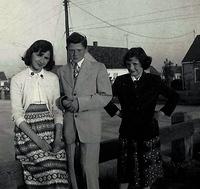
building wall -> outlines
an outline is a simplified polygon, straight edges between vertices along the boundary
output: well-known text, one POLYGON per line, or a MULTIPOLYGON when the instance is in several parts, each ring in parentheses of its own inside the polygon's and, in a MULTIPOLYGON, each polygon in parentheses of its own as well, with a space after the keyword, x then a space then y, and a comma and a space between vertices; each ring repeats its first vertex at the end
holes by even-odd
POLYGON ((191 63, 183 64, 183 78, 184 88, 187 90, 193 90, 200 89, 200 63, 196 62, 197 63, 191 63))
POLYGON ((184 88, 187 90, 191 90, 189 89, 193 88, 194 81, 194 77, 193 64, 183 64, 183 78, 184 88))
POLYGON ((112 83, 113 83, 117 76, 118 76, 128 73, 128 70, 126 69, 107 69, 107 71, 109 75, 109 77, 112 83))

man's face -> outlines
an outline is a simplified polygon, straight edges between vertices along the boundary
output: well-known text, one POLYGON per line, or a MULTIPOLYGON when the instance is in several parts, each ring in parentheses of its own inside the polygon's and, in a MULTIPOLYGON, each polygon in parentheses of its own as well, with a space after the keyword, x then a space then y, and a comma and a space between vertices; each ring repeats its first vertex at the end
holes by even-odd
POLYGON ((136 77, 136 78, 140 76, 143 71, 143 69, 140 62, 139 61, 136 57, 132 57, 129 61, 126 61, 126 65, 128 70, 131 75, 132 76, 136 77))
POLYGON ((69 57, 70 61, 72 61, 76 63, 83 59, 86 52, 86 48, 80 43, 70 43, 68 49, 69 57))

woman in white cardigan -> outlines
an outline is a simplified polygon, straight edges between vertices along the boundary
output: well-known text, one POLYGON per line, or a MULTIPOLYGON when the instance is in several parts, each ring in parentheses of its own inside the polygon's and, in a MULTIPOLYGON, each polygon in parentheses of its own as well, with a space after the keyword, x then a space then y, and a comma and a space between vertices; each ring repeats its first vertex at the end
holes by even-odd
POLYGON ((60 96, 59 83, 57 76, 53 73, 49 72, 55 64, 54 62, 53 47, 49 41, 43 40, 35 41, 26 52, 22 59, 28 67, 24 70, 12 77, 11 82, 11 95, 12 117, 15 124, 15 138, 14 138, 16 154, 16 159, 20 161, 23 168, 24 178, 27 188, 49 188, 47 189, 56 188, 68 188, 69 184, 68 179, 68 174, 66 171, 66 155, 63 147, 64 147, 62 140, 62 127, 63 121, 62 112, 57 108, 55 103, 57 98, 60 96))

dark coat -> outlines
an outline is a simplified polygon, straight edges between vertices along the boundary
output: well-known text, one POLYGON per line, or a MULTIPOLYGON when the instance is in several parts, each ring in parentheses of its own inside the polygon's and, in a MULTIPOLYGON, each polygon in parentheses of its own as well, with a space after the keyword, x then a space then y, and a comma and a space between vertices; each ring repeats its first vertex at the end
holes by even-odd
MULTIPOLYGON (((129 74, 122 75, 117 77, 113 85, 113 97, 117 97, 121 106, 122 121, 119 132, 121 136, 123 136, 138 139, 149 139, 159 134, 158 122, 154 119, 154 115, 155 109, 159 95, 163 95, 167 99, 165 105, 160 109, 166 115, 170 116, 176 106, 179 97, 177 93, 172 89, 168 87, 162 82, 160 77, 155 75, 143 72, 142 76, 139 80, 134 82, 129 74)), ((114 116, 118 109, 116 105, 112 101, 104 108, 110 116, 114 116)))

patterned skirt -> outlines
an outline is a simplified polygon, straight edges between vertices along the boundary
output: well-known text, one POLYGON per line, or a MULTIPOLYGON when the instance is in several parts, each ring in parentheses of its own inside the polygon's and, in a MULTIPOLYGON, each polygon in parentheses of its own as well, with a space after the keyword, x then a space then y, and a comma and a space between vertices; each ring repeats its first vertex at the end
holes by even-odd
MULTIPOLYGON (((15 150, 16 160, 20 161, 22 165, 25 183, 28 188, 38 189, 39 188, 45 189, 46 188, 56 188, 65 189, 69 188, 69 176, 67 171, 66 162, 66 154, 63 145, 63 149, 56 153, 50 152, 46 152, 39 148, 25 133, 21 131, 22 130, 15 125, 15 135, 14 139, 15 145, 15 150)), ((28 108, 25 114, 25 118, 26 122, 30 125, 31 129, 42 139, 46 141, 50 145, 53 143, 54 139, 55 128, 53 116, 47 109, 46 105, 39 105, 32 104, 28 108)))
POLYGON ((119 146, 118 169, 118 176, 120 183, 129 183, 133 187, 147 187, 152 185, 156 180, 158 178, 163 176, 162 162, 161 158, 160 149, 160 142, 159 137, 156 137, 151 139, 147 141, 139 141, 139 142, 132 139, 129 139, 120 137, 119 140, 119 146))

